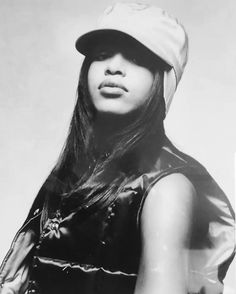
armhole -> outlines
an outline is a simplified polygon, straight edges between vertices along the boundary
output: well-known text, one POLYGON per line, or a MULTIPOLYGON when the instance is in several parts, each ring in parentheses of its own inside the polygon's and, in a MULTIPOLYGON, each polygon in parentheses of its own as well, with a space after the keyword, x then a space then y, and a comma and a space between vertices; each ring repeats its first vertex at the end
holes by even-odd
POLYGON ((187 168, 190 168, 189 167, 183 166, 175 168, 172 167, 161 172, 155 179, 150 182, 147 179, 147 183, 146 187, 144 184, 144 191, 139 207, 137 214, 136 224, 137 226, 138 231, 140 231, 140 221, 141 215, 145 200, 149 193, 152 188, 158 181, 167 176, 175 173, 179 173, 187 177, 192 184, 193 184, 191 180, 187 175, 187 168))

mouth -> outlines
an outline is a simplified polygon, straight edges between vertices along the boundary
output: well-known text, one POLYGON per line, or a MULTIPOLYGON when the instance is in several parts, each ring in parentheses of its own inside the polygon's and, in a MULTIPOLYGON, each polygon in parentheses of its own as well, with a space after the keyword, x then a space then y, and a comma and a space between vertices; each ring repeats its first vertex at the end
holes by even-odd
POLYGON ((105 81, 101 83, 98 88, 99 90, 105 88, 114 88, 114 90, 117 89, 121 89, 126 92, 128 92, 128 89, 124 86, 121 84, 109 81, 105 81))

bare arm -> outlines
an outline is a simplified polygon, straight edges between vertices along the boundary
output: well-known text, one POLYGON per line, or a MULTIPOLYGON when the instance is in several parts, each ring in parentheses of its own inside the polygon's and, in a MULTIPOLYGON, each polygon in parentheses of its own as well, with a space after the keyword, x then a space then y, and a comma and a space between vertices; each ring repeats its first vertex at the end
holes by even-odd
POLYGON ((186 294, 187 292, 188 251, 187 247, 190 236, 190 230, 192 218, 192 212, 196 195, 195 189, 191 183, 184 175, 175 173, 168 176, 162 179, 153 186, 145 200, 141 216, 142 253, 138 277, 136 285, 135 294, 186 294))

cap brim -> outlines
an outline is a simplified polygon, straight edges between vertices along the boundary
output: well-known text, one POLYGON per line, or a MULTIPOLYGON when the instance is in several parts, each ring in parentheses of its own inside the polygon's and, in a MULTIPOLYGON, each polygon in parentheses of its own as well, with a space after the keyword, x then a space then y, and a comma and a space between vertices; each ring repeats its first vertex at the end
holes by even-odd
POLYGON ((144 47, 151 52, 155 56, 161 60, 168 66, 173 67, 168 62, 158 55, 136 38, 127 33, 120 30, 112 29, 96 29, 98 30, 93 30, 86 33, 80 36, 77 40, 75 44, 76 49, 82 54, 86 56, 90 53, 94 46, 103 40, 108 40, 115 41, 118 37, 127 38, 128 38, 138 43, 139 45, 144 47))
POLYGON ((81 53, 84 55, 90 54, 89 53, 92 47, 102 40, 113 39, 117 39, 115 38, 124 36, 122 37, 130 38, 137 41, 137 42, 139 41, 126 33, 123 32, 118 30, 112 29, 96 29, 98 30, 93 30, 86 33, 80 36, 77 40, 75 44, 76 49, 81 53))

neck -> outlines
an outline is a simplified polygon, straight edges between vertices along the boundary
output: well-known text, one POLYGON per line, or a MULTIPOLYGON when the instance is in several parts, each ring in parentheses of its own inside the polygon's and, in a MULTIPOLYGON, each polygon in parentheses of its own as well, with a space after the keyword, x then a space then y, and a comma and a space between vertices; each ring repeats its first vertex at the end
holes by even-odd
POLYGON ((115 136, 119 133, 120 133, 126 128, 134 121, 137 116, 137 114, 120 115, 97 113, 94 122, 94 128, 95 140, 97 148, 99 153, 103 153, 110 152, 110 151, 113 147, 115 143, 115 136))

